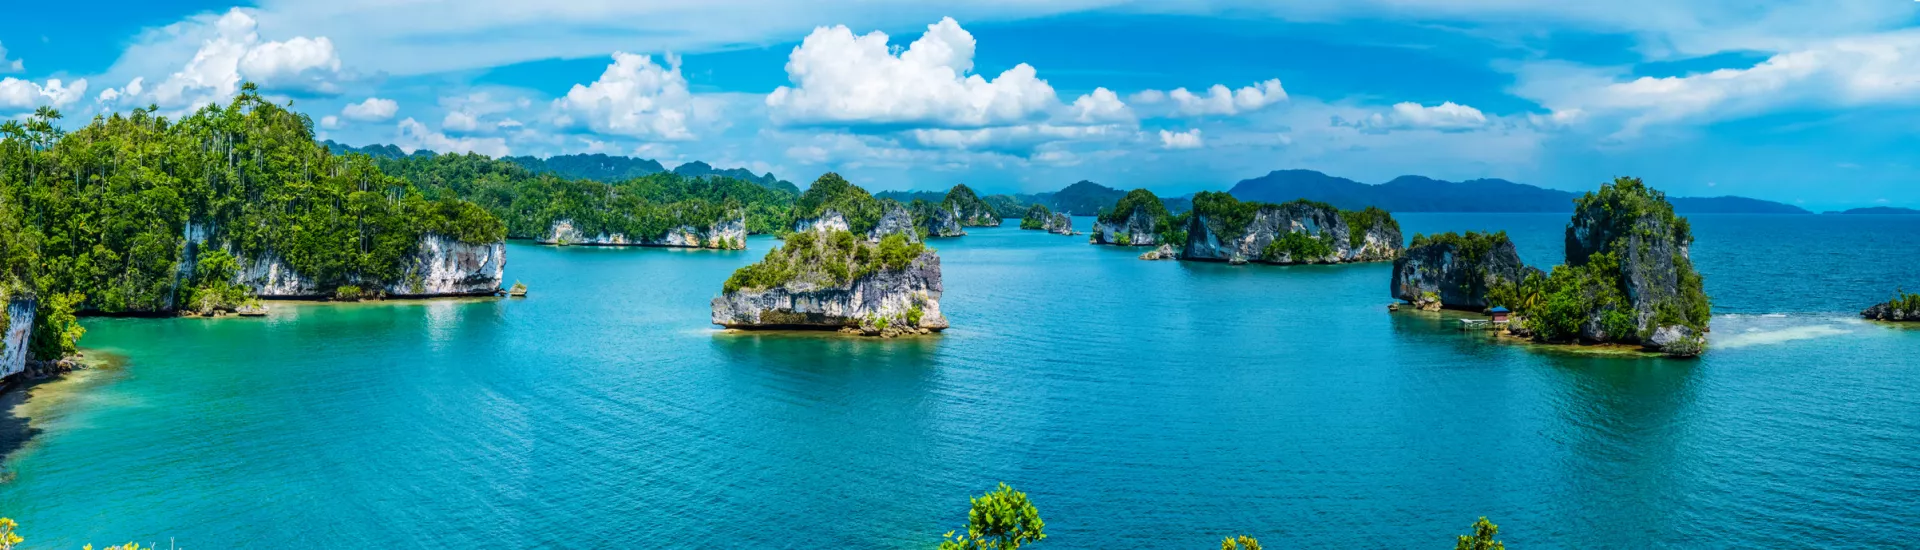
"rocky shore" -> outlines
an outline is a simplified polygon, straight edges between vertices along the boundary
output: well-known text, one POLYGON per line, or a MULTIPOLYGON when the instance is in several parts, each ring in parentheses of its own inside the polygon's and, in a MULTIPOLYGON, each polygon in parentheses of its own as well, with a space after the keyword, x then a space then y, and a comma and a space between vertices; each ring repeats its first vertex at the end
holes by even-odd
POLYGON ((1239 201, 1224 193, 1207 192, 1195 195, 1194 209, 1188 222, 1181 258, 1186 260, 1243 263, 1255 262, 1281 265, 1304 264, 1326 264, 1389 261, 1398 257, 1402 249, 1402 238, 1398 223, 1386 212, 1371 208, 1356 212, 1342 211, 1329 205, 1305 201, 1277 204, 1239 201))
POLYGON ((726 219, 718 220, 705 228, 683 225, 670 229, 657 238, 634 238, 621 233, 598 232, 588 236, 571 220, 560 220, 553 223, 547 234, 536 241, 542 244, 555 245, 668 247, 731 250, 744 250, 747 234, 744 214, 726 219))
POLYGON ((1899 293, 1889 302, 1874 305, 1861 312, 1862 317, 1869 320, 1895 322, 1920 322, 1920 294, 1899 293))
POLYGON ((1423 310, 1451 309, 1482 311, 1497 304, 1489 303, 1489 293, 1499 287, 1523 282, 1530 276, 1544 276, 1544 272, 1522 262, 1512 242, 1504 232, 1490 234, 1470 232, 1465 234, 1446 233, 1429 237, 1416 234, 1412 243, 1394 263, 1391 289, 1393 297, 1410 303, 1423 310))
POLYGON ((940 260, 936 252, 897 234, 873 244, 844 231, 797 232, 760 262, 737 270, 727 281, 722 295, 711 300, 712 323, 731 329, 794 329, 835 330, 872 336, 889 337, 933 333, 949 326, 940 309, 942 286, 940 260))

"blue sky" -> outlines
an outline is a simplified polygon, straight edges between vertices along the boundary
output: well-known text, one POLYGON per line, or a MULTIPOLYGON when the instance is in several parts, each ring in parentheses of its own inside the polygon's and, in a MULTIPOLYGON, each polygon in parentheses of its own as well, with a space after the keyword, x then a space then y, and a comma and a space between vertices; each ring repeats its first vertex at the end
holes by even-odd
POLYGON ((1616 175, 1637 175, 1676 196, 1745 195, 1824 209, 1879 205, 1920 206, 1917 124, 1920 120, 1920 41, 1915 2, 1895 0, 1754 3, 1732 0, 1621 0, 1605 3, 1550 3, 1515 0, 1356 0, 1149 2, 1094 0, 867 1, 820 4, 767 0, 676 2, 260 0, 253 2, 69 2, 12 6, 0 26, 0 117, 55 104, 73 121, 150 104, 176 115, 230 95, 240 81, 254 81, 315 118, 323 137, 349 143, 534 156, 594 152, 748 167, 802 183, 832 169, 871 189, 936 189, 962 182, 990 191, 1048 191, 1082 179, 1173 194, 1219 188, 1278 169, 1308 168, 1372 183, 1409 173, 1452 179, 1496 177, 1562 189, 1585 190, 1616 175))

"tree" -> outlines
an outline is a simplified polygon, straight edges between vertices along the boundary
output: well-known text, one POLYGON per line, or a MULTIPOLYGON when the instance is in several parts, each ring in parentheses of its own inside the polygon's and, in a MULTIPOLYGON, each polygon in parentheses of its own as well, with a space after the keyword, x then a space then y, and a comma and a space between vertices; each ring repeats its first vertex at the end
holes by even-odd
POLYGON ((1483 516, 1473 525, 1474 535, 1459 535, 1455 550, 1504 550, 1504 544, 1494 539, 1499 529, 1497 525, 1491 523, 1483 516))
POLYGON ((996 490, 970 500, 969 523, 966 534, 956 537, 954 532, 947 532, 939 550, 1014 550, 1029 542, 1035 542, 1045 539, 1044 523, 1024 492, 1015 491, 1005 483, 1000 483, 996 490))
POLYGON ((1241 535, 1236 538, 1223 538, 1221 550, 1262 550, 1258 540, 1248 535, 1241 535))

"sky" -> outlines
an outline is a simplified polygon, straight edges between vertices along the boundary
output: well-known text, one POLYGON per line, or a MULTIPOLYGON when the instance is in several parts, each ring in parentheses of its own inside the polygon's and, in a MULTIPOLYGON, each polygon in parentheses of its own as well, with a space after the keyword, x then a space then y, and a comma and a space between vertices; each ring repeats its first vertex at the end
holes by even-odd
POLYGON ((151 105, 175 117, 230 98, 245 81, 314 118, 319 139, 497 156, 601 153, 749 168, 803 184, 830 170, 872 190, 943 189, 960 182, 988 192, 1050 191, 1081 180, 1172 195, 1223 188, 1277 169, 1311 169, 1375 184, 1410 173, 1446 179, 1498 178, 1578 192, 1629 174, 1675 196, 1745 195, 1822 210, 1881 205, 1919 207, 1920 4, 1910 0, 1616 0, 1602 3, 1477 0, 1126 1, 1122 0, 849 0, 827 3, 769 0, 640 1, 498 0, 105 1, 8 5, 0 22, 0 117, 18 117, 46 104, 61 109, 71 127, 101 115, 151 105))

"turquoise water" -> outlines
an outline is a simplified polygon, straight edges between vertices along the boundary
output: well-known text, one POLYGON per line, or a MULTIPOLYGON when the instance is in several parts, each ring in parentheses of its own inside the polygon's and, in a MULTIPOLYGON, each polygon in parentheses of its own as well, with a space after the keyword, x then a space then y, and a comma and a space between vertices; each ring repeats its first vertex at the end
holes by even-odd
MULTIPOLYGON (((15 478, 0 485, 0 513, 20 520, 31 545, 60 548, 130 539, 202 548, 319 545, 350 547, 561 547, 924 548, 965 521, 966 498, 1005 480, 1033 496, 1052 536, 1038 548, 1213 548, 1225 534, 1250 533, 1278 547, 1445 547, 1479 515, 1492 516, 1515 547, 1902 547, 1920 539, 1920 331, 1858 322, 1853 313, 1902 285, 1920 288, 1920 218, 1694 216, 1695 254, 1716 303, 1712 352, 1702 360, 1623 359, 1550 353, 1478 340, 1419 314, 1387 314, 1388 264, 1290 268, 1136 261, 1138 251, 1087 246, 1084 240, 1000 227, 941 242, 951 331, 934 339, 878 341, 803 334, 725 335, 708 326, 708 303, 729 271, 760 256, 774 242, 756 237, 746 253, 509 246, 508 277, 531 285, 529 299, 337 306, 282 306, 268 320, 89 320, 86 344, 126 362, 37 390, 29 405, 40 434, 5 464, 15 478)), ((1531 264, 1557 263, 1564 215, 1399 215, 1407 231, 1508 228, 1531 264)))

